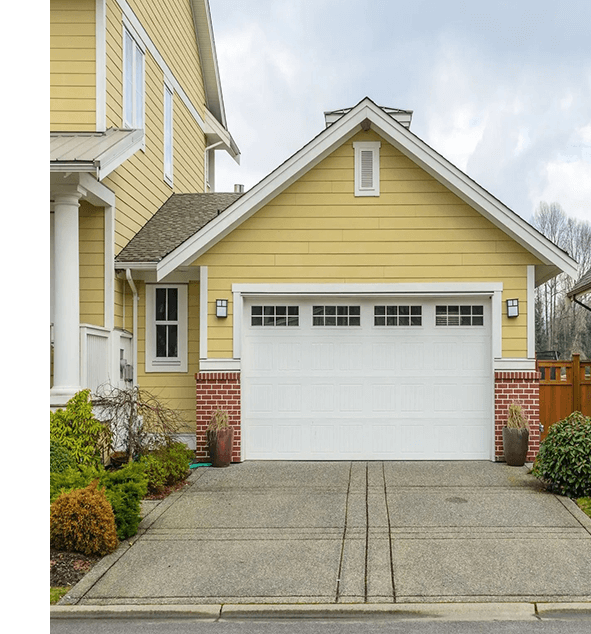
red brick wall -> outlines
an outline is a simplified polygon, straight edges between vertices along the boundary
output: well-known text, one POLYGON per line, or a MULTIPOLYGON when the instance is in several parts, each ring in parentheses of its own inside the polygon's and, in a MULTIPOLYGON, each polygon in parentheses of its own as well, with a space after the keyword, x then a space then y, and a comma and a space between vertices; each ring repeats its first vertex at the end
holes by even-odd
POLYGON ((232 462, 240 462, 241 436, 241 427, 240 372, 202 372, 195 375, 196 381, 196 455, 197 459, 209 458, 207 447, 206 432, 212 413, 218 408, 227 411, 229 415, 229 423, 234 429, 234 434, 232 458, 232 462))
POLYGON ((506 371, 495 372, 495 460, 504 460, 502 430, 506 423, 509 404, 514 403, 521 405, 529 424, 529 446, 527 458, 528 463, 533 461, 539 450, 540 439, 539 420, 539 387, 540 373, 533 371, 522 372, 506 371))

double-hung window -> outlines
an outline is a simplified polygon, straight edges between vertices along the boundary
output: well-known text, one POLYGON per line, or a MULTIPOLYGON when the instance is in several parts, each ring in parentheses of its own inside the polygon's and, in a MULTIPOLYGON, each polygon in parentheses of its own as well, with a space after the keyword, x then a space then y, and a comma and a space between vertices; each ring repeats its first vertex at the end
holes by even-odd
POLYGON ((146 372, 187 372, 187 285, 156 285, 148 284, 146 288, 146 372))
POLYGON ((144 126, 144 51, 128 29, 124 27, 123 32, 123 127, 141 130, 144 126))

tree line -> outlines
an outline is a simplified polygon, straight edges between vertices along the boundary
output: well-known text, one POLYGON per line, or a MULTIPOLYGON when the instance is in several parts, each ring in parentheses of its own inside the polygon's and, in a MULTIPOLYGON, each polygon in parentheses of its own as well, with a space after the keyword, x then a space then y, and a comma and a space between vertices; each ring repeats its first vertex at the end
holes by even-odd
MULTIPOLYGON (((567 295, 583 274, 591 268, 591 226, 588 222, 569 217, 558 203, 541 202, 533 215, 531 224, 546 237, 571 256, 578 264, 578 276, 576 280, 563 273, 536 288, 535 297, 536 348, 537 354, 550 351, 556 352, 560 360, 569 359, 573 353, 581 353, 581 358, 591 359, 591 311, 573 302, 568 302, 567 295)), ((582 298, 583 303, 591 307, 591 295, 582 298)))

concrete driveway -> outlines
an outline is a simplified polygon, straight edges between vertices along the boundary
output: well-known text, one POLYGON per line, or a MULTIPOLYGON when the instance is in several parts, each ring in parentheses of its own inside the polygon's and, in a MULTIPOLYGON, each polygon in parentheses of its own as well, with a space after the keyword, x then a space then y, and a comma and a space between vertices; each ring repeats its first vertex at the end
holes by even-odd
POLYGON ((526 469, 486 462, 247 462, 224 469, 199 468, 191 475, 190 486, 150 508, 136 537, 123 544, 117 552, 101 561, 70 593, 65 603, 83 605, 249 603, 427 603, 440 602, 591 601, 591 521, 569 500, 544 492, 526 469))

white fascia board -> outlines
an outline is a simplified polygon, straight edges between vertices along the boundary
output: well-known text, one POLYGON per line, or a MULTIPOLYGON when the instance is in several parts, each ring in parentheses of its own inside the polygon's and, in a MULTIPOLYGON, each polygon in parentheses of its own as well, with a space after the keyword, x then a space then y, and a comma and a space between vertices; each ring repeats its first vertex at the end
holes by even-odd
POLYGON ((577 263, 519 216, 411 132, 395 122, 378 108, 372 107, 376 120, 369 117, 376 125, 378 130, 390 143, 454 193, 529 251, 547 265, 551 265, 571 276, 577 276, 577 263))
POLYGON ((327 156, 340 145, 357 133, 357 125, 367 117, 358 114, 349 126, 344 126, 341 119, 336 122, 289 159, 277 168, 257 185, 242 196, 219 216, 209 222, 206 226, 183 243, 161 261, 158 265, 159 277, 163 277, 179 266, 188 265, 238 226, 327 156))
POLYGON ((575 262, 527 223, 403 126, 385 113, 369 99, 365 98, 348 113, 327 128, 232 205, 223 213, 186 241, 158 264, 159 276, 164 276, 178 266, 189 264, 262 207, 359 131, 359 125, 368 118, 375 130, 394 146, 505 232, 546 264, 546 272, 561 270, 574 277, 578 274, 575 262))
POLYGON ((143 148, 145 135, 142 129, 132 130, 132 134, 126 136, 122 139, 106 152, 98 156, 96 160, 98 164, 98 181, 102 180, 109 174, 116 169, 139 150, 143 148))
POLYGON ((221 148, 225 149, 236 162, 236 163, 240 164, 240 150, 229 132, 224 128, 210 111, 206 109, 205 118, 205 133, 208 138, 208 144, 220 142, 222 143, 221 148))

